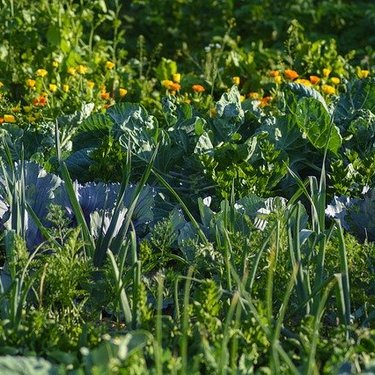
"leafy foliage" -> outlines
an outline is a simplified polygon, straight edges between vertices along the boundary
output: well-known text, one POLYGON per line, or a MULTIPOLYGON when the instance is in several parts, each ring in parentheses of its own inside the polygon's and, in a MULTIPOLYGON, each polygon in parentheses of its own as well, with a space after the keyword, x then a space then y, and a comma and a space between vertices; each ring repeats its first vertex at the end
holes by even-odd
POLYGON ((375 351, 374 242, 373 208, 375 109, 374 50, 364 46, 375 15, 369 2, 292 1, 285 3, 251 1, 118 1, 6 1, 0 11, 0 116, 2 147, 0 153, 0 369, 17 372, 21 364, 28 372, 133 374, 264 373, 296 374, 372 372, 375 351))

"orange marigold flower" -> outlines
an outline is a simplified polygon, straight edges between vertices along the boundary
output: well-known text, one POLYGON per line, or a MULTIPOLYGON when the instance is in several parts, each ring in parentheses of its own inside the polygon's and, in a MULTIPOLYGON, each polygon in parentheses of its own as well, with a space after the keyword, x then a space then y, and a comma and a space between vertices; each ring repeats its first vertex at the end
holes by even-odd
POLYGON ((314 85, 317 85, 315 84, 319 83, 320 79, 318 76, 312 75, 309 77, 311 83, 314 85))
POLYGON ((276 77, 280 76, 280 71, 276 70, 272 70, 269 72, 269 76, 272 77, 276 77))
POLYGON ((107 92, 101 92, 100 97, 101 95, 101 99, 106 100, 108 100, 110 96, 111 95, 107 92))
POLYGON ((39 97, 34 99, 33 101, 33 105, 35 106, 39 106, 42 107, 46 105, 47 103, 47 99, 44 95, 40 95, 39 97))
POLYGON ((179 91, 181 89, 181 85, 177 83, 173 82, 168 88, 168 90, 173 91, 179 91))
POLYGON ((41 106, 45 106, 47 104, 47 100, 46 96, 41 95, 39 98, 39 105, 41 106))
POLYGON ((285 77, 290 80, 293 80, 299 77, 299 74, 295 71, 290 69, 286 69, 284 72, 285 77))
POLYGON ((0 117, 0 124, 4 123, 4 118, 2 117, 0 117))
POLYGON ((336 93, 336 89, 332 86, 328 85, 322 85, 322 90, 325 94, 330 95, 332 95, 336 93))
POLYGON ((9 123, 14 123, 16 122, 16 118, 12 115, 8 114, 5 114, 4 117, 4 122, 9 123))
POLYGON ((197 93, 200 93, 205 91, 205 89, 202 85, 196 84, 192 86, 193 91, 197 93))
POLYGON ((264 107, 268 105, 269 105, 269 104, 272 99, 272 97, 270 96, 265 96, 267 97, 263 97, 260 102, 259 105, 260 107, 264 107))

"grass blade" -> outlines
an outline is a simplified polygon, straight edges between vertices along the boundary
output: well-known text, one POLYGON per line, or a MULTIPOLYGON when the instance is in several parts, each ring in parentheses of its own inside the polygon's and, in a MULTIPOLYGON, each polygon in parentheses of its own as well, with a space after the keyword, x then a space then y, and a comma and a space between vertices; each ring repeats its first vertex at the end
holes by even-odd
POLYGON ((162 176, 153 169, 152 171, 153 173, 161 183, 172 195, 177 201, 180 205, 183 210, 186 214, 194 227, 196 228, 197 232, 203 243, 208 244, 209 242, 207 238, 201 229, 200 226, 193 216, 188 208, 176 192, 162 176))
POLYGON ((92 237, 84 216, 82 209, 80 205, 67 167, 66 166, 65 162, 61 161, 60 166, 61 173, 65 184, 65 188, 75 216, 78 224, 81 227, 83 236, 85 243, 85 249, 87 250, 87 254, 92 258, 95 252, 95 245, 93 237, 92 237))
POLYGON ((120 299, 120 303, 123 313, 124 313, 125 321, 128 327, 132 327, 132 312, 130 308, 129 301, 122 281, 120 272, 118 267, 114 256, 112 252, 108 249, 107 253, 109 257, 114 275, 115 281, 117 285, 118 290, 120 299))

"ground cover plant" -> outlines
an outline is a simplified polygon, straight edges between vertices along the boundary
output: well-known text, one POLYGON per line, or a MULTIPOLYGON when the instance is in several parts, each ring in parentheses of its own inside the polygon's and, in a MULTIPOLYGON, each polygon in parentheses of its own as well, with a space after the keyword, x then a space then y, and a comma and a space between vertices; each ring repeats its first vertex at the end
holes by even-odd
POLYGON ((282 6, 266 1, 129 1, 2 1, 0 11, 0 166, 0 374, 369 374, 375 372, 375 234, 373 225, 375 169, 375 113, 374 42, 369 34, 375 23, 373 2, 290 1, 282 6), (201 14, 213 15, 207 21, 201 14))

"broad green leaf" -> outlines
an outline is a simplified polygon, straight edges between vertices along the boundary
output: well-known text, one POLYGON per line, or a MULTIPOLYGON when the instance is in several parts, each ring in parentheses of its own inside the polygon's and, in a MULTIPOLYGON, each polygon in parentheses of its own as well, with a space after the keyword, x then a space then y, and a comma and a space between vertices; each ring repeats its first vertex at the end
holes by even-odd
POLYGON ((257 134, 264 132, 267 133, 269 138, 275 145, 279 149, 287 152, 291 160, 295 158, 300 159, 306 146, 306 142, 301 137, 301 133, 296 123, 295 116, 289 115, 281 115, 276 117, 272 116, 263 119, 261 126, 256 133, 257 134))
POLYGON ((83 120, 79 125, 77 129, 77 133, 72 140, 73 144, 73 151, 77 151, 83 148, 99 147, 103 142, 103 138, 108 137, 110 134, 113 124, 110 117, 105 114, 99 113, 94 113, 88 117, 83 120))
POLYGON ((342 143, 342 138, 338 128, 331 122, 331 117, 322 103, 313 98, 303 98, 298 102, 296 116, 296 121, 299 127, 303 132, 303 136, 307 138, 314 147, 319 149, 323 149, 327 146, 328 150, 336 154, 342 143))
POLYGON ((61 31, 59 25, 55 25, 51 24, 48 29, 46 36, 49 43, 51 45, 55 47, 60 45, 61 39, 61 31))
POLYGON ((107 6, 105 0, 99 0, 98 3, 99 7, 100 5, 101 10, 103 13, 107 13, 107 6))
POLYGON ((241 124, 244 122, 245 115, 241 105, 240 94, 236 85, 233 85, 229 92, 223 94, 220 99, 216 104, 216 116, 213 122, 215 134, 220 140, 229 140, 234 133, 236 133, 241 124))
POLYGON ((32 357, 12 356, 6 355, 8 356, 0 356, 0 373, 4 375, 54 375, 59 373, 57 366, 46 360, 42 358, 32 357))
POLYGON ((320 102, 323 106, 326 111, 329 112, 329 110, 326 102, 323 96, 316 90, 315 89, 299 83, 290 83, 286 86, 297 96, 298 99, 307 98, 313 98, 320 102))
POLYGON ((74 179, 78 179, 81 181, 87 180, 89 176, 89 168, 94 161, 90 158, 90 153, 94 150, 91 148, 85 148, 71 154, 65 161, 72 178, 74 179))
POLYGON ((194 150, 194 153, 199 154, 210 152, 212 152, 212 151, 214 147, 210 138, 209 134, 206 132, 204 132, 198 139, 197 143, 194 150))
POLYGON ((340 126, 346 127, 346 125, 355 117, 357 110, 368 110, 375 113, 375 78, 368 79, 356 80, 348 83, 346 93, 340 95, 340 98, 334 110, 334 121, 340 126))

